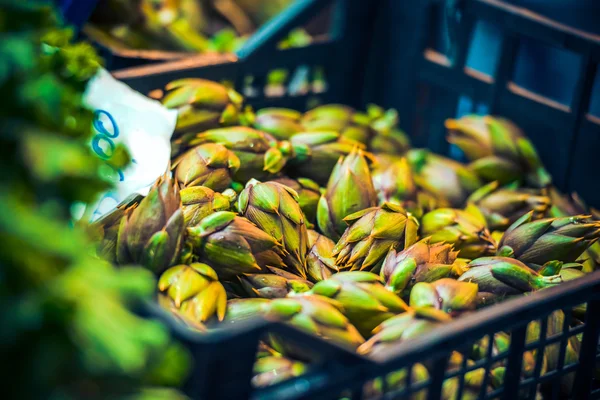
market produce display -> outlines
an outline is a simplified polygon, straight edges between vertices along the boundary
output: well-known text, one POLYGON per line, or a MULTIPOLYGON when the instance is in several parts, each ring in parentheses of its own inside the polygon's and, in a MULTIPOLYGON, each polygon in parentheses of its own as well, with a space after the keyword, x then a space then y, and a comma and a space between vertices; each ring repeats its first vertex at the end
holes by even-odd
MULTIPOLYGON (((161 277, 158 288, 166 308, 204 329, 222 328, 254 316, 287 323, 369 357, 381 357, 389 348, 491 304, 581 278, 596 269, 600 223, 582 202, 558 192, 525 135, 511 122, 492 116, 469 116, 447 122, 449 141, 461 149, 470 161, 466 164, 422 149, 411 149, 407 137, 397 128, 397 113, 371 106, 365 113, 339 104, 320 106, 305 113, 284 109, 257 110, 254 118, 238 94, 232 108, 230 88, 198 79, 185 79, 172 86, 185 96, 173 103, 173 92, 167 92, 162 103, 175 108, 185 107, 181 118, 189 118, 189 112, 213 117, 203 120, 203 130, 173 137, 173 173, 160 178, 145 199, 119 207, 120 220, 97 225, 107 233, 99 247, 103 255, 120 263, 119 248, 127 249, 125 261, 137 261, 161 277), (214 93, 230 93, 214 111, 200 100, 202 86, 214 93), (246 117, 234 121, 221 115, 226 107, 243 111, 246 117)), ((253 383, 262 387, 310 369, 312 353, 278 335, 270 335, 261 343, 253 383)), ((479 368, 468 373, 465 392, 476 395, 484 381, 490 391, 502 385, 506 361, 498 361, 484 380, 485 371, 479 368)), ((470 354, 454 354, 448 369, 472 364, 483 357, 487 347, 478 341, 470 354)), ((389 376, 387 384, 375 380, 364 392, 375 394, 401 386, 406 369, 389 376)), ((542 373, 555 364, 558 346, 546 348, 542 373)), ((444 383, 443 399, 452 399, 458 383, 455 379, 444 383)), ((581 336, 571 336, 569 357, 576 357, 581 336)), ((417 380, 429 375, 427 363, 411 370, 417 380)), ((572 387, 569 375, 561 380, 561 390, 566 394, 572 387)), ((496 334, 499 347, 509 334, 496 334)))

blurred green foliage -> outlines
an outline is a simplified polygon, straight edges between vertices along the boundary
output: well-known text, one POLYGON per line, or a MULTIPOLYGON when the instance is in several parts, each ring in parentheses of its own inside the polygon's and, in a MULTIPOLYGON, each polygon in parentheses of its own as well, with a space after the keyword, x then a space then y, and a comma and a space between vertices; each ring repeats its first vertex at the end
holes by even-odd
MULTIPOLYGON (((134 267, 116 268, 95 256, 94 247, 86 232, 73 222, 70 212, 74 203, 89 203, 110 186, 101 173, 106 163, 94 155, 90 147, 92 112, 82 107, 82 97, 87 82, 97 71, 100 61, 92 48, 85 43, 71 44, 72 32, 60 26, 60 21, 47 1, 0 0, 0 358, 8 372, 2 375, 3 398, 120 398, 151 399, 182 398, 178 391, 164 387, 178 385, 184 377, 189 359, 184 351, 170 340, 168 333, 160 323, 139 317, 131 312, 131 307, 152 295, 155 289, 154 278, 149 271, 134 267)), ((117 148, 118 156, 111 159, 112 167, 121 167, 129 161, 125 148, 117 148)))

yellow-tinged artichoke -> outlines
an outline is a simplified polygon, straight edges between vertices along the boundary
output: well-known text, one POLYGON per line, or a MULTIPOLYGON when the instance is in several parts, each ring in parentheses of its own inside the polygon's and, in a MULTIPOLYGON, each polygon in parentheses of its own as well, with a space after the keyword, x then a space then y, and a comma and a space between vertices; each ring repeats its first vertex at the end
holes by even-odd
POLYGON ((170 82, 165 88, 167 92, 161 101, 166 107, 179 110, 174 139, 188 133, 194 133, 223 126, 229 126, 238 124, 244 121, 244 112, 242 111, 243 97, 234 90, 230 89, 219 83, 197 78, 187 78, 170 82))
POLYGON ((227 299, 224 287, 219 281, 217 275, 214 270, 205 264, 199 263, 194 263, 189 265, 179 265, 168 269, 161 276, 158 283, 158 289, 166 294, 173 302, 175 306, 183 316, 195 322, 205 322, 215 314, 219 321, 224 320, 227 303, 227 299))
POLYGON ((416 283, 421 282, 432 282, 446 277, 451 274, 453 268, 457 261, 457 256, 458 252, 454 251, 451 244, 437 243, 431 244, 429 238, 426 238, 399 252, 393 249, 389 251, 383 263, 380 274, 389 289, 395 293, 402 294, 409 289, 416 283))
POLYGON ((185 229, 183 211, 182 213, 180 194, 176 182, 166 175, 159 178, 150 190, 148 194, 140 203, 127 217, 122 219, 120 224, 117 244, 116 259, 119 264, 138 263, 158 273, 177 263, 181 251, 185 229))
POLYGON ((213 143, 207 143, 197 146, 191 149, 179 158, 172 166, 176 168, 175 173, 175 177, 182 187, 199 186, 204 186, 217 191, 222 191, 230 187, 232 183, 232 177, 240 167, 240 160, 234 153, 221 144, 213 143))
POLYGON ((240 193, 237 204, 239 212, 255 224, 261 229, 275 238, 277 242, 282 244, 285 250, 284 261, 287 267, 304 278, 306 277, 306 254, 308 250, 308 241, 307 230, 303 214, 298 203, 298 197, 296 192, 288 187, 275 182, 266 182, 262 183, 253 179, 249 181, 244 190, 240 193))
POLYGON ((486 255, 494 254, 496 250, 496 243, 487 228, 485 217, 475 205, 468 205, 465 210, 446 208, 440 208, 425 214, 421 220, 421 235, 424 237, 430 236, 430 243, 445 243, 452 244, 455 250, 459 251, 459 256, 463 258, 471 259, 486 255))
POLYGON ((421 282, 415 284, 410 293, 410 301, 409 303, 411 307, 433 307, 443 311, 453 316, 457 316, 466 311, 471 311, 475 309, 477 304, 477 300, 478 288, 477 284, 455 280, 448 278, 443 278, 431 283, 421 282))
POLYGON ((360 271, 338 273, 325 280, 316 283, 310 293, 332 298, 342 304, 343 313, 364 337, 369 337, 376 326, 397 314, 408 311, 408 307, 404 301, 396 295, 385 288, 380 277, 373 273, 360 271))
POLYGON ((272 266, 285 269, 281 256, 285 253, 282 245, 274 237, 263 231, 247 219, 239 216, 232 212, 221 211, 212 214, 203 219, 198 225, 187 229, 188 236, 187 245, 191 248, 195 258, 212 266, 221 279, 231 279, 238 275, 263 271, 264 266, 272 266))
POLYGON ((231 207, 231 203, 236 199, 237 195, 232 189, 228 189, 221 193, 216 192, 209 188, 202 186, 194 186, 180 190, 185 226, 195 226, 203 219, 214 212, 221 211, 228 211, 231 207))
POLYGON ((296 275, 278 268, 266 267, 269 273, 247 274, 240 276, 240 280, 243 288, 249 297, 274 298, 284 298, 290 293, 294 294, 303 293, 309 291, 314 284, 296 275))
POLYGON ((361 150, 357 149, 346 157, 339 160, 330 177, 325 193, 320 200, 317 213, 317 220, 320 230, 327 236, 334 240, 339 240, 346 228, 344 218, 351 214, 376 205, 377 199, 375 190, 372 184, 369 166, 364 154, 361 150))
POLYGON ((481 178, 487 181, 498 181, 503 185, 520 179, 535 188, 542 188, 548 186, 551 182, 551 177, 542 164, 532 143, 524 136, 522 131, 513 123, 506 119, 489 116, 466 116, 457 120, 450 119, 445 122, 448 129, 448 141, 459 147, 472 162, 470 166, 481 178))
POLYGON ((310 280, 317 282, 327 279, 333 274, 339 272, 339 269, 332 254, 335 243, 330 239, 313 230, 308 230, 309 247, 309 251, 306 256, 307 270, 307 275, 310 280))
POLYGON ((390 249, 405 249, 416 242, 419 224, 415 217, 401 207, 391 203, 385 203, 380 207, 367 208, 347 216, 343 219, 349 225, 333 250, 333 255, 336 259, 336 263, 341 269, 349 268, 353 270, 378 270, 384 258, 390 249))

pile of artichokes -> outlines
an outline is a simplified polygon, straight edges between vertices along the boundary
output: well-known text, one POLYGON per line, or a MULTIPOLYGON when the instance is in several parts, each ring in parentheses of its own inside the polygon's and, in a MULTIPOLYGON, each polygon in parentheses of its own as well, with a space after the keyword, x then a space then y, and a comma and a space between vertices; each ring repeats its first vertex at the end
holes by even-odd
MULTIPOLYGON (((160 303, 197 327, 222 327, 253 316, 282 321, 367 356, 383 355, 389 348, 491 304, 561 284, 595 270, 600 261, 596 244, 600 231, 600 223, 585 205, 558 192, 530 142, 515 124, 501 118, 473 116, 447 121, 448 140, 464 152, 468 165, 422 149, 411 149, 406 135, 399 129, 397 112, 372 106, 365 112, 337 104, 320 106, 305 113, 281 108, 260 109, 254 117, 243 105, 242 96, 219 84, 198 79, 186 79, 168 85, 163 103, 180 111, 180 123, 173 139, 172 172, 160 178, 144 199, 119 207, 103 227, 102 253, 119 263, 140 263, 158 275, 160 303)), ((311 359, 310 352, 274 334, 261 343, 254 384, 265 386, 303 373, 311 359)), ((483 382, 491 389, 503 384, 504 364, 498 362, 484 381, 482 369, 470 372, 466 388, 477 394, 483 382)), ((485 356, 484 345, 477 342, 471 354, 453 354, 454 362, 471 364, 485 356)), ((366 392, 398 389, 403 379, 392 379, 385 385, 377 381, 366 392)), ((452 398, 456 383, 450 380, 444 384, 444 398, 452 398)), ((557 355, 547 348, 544 369, 551 369, 557 355)), ((416 381, 428 375, 427 364, 413 369, 416 381)), ((508 334, 498 333, 495 346, 506 345, 508 334)), ((570 355, 576 359, 579 339, 574 335, 570 355)), ((567 392, 571 386, 565 377, 561 388, 567 392)))

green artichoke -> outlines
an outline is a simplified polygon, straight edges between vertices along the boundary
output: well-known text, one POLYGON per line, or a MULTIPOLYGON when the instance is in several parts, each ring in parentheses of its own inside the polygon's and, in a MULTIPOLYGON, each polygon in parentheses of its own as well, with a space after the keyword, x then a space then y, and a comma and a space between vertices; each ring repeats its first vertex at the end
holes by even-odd
POLYGON ((472 261, 469 265, 469 269, 459 277, 458 281, 476 283, 479 287, 479 293, 489 293, 493 296, 498 296, 515 295, 551 287, 562 283, 562 279, 560 275, 548 276, 543 276, 516 259, 495 256, 493 257, 483 257, 472 261))
POLYGON ((222 191, 230 187, 232 183, 232 177, 237 172, 240 167, 240 161, 234 153, 221 144, 211 143, 206 143, 193 148, 180 157, 172 166, 176 168, 174 176, 182 187, 199 186, 204 186, 217 191, 222 191))
POLYGON ((361 143, 347 138, 334 131, 322 131, 318 132, 309 132, 299 133, 291 137, 290 141, 294 149, 304 149, 305 152, 296 151, 296 158, 290 161, 293 167, 288 172, 295 175, 309 178, 321 185, 326 185, 340 157, 344 157, 351 153, 353 149, 357 147, 363 149, 366 147, 361 143))
POLYGON ((389 352, 397 343, 419 337, 424 334, 440 326, 443 323, 448 322, 452 319, 448 314, 430 307, 413 309, 384 321, 373 331, 374 335, 356 350, 361 354, 366 354, 377 359, 382 357, 384 360, 389 352))
POLYGON ((344 105, 336 104, 329 104, 320 106, 306 112, 301 119, 301 123, 306 131, 332 131, 337 132, 346 138, 357 141, 366 145, 368 144, 373 132, 370 126, 370 117, 365 114, 356 112, 353 108, 344 105))
POLYGON ((167 107, 179 111, 174 137, 177 138, 186 133, 194 133, 223 126, 237 125, 244 120, 244 113, 242 109, 243 97, 234 90, 215 82, 196 78, 187 78, 170 82, 165 88, 166 92, 161 101, 167 107))
POLYGON ((267 265, 279 268, 285 268, 282 258, 284 251, 282 244, 270 235, 260 229, 246 218, 240 217, 233 212, 221 211, 212 214, 203 219, 197 226, 187 228, 188 237, 187 244, 192 250, 195 258, 212 266, 221 279, 231 279, 238 275, 263 271, 263 267, 267 265))
POLYGON ((312 224, 316 223, 316 217, 318 204, 321 194, 321 189, 317 183, 307 178, 301 178, 293 179, 284 177, 271 180, 291 188, 298 194, 298 202, 308 222, 312 224))
POLYGON ((533 219, 542 219, 551 205, 550 198, 542 194, 539 190, 527 189, 499 188, 499 182, 492 182, 477 190, 469 197, 468 201, 476 205, 481 211, 485 217, 488 225, 491 230, 499 229, 504 230, 524 214, 529 211, 533 211, 533 219))
POLYGON ((418 149, 409 151, 406 156, 413 172, 414 180, 418 188, 434 197, 440 205, 448 205, 454 207, 462 207, 469 195, 481 186, 481 182, 477 176, 470 169, 456 161, 434 154, 422 149, 418 149))
POLYGON ((297 201, 298 197, 297 193, 288 187, 275 182, 268 182, 262 183, 253 179, 247 183, 246 188, 240 193, 237 204, 239 212, 255 224, 261 229, 275 238, 278 243, 282 243, 285 250, 284 262, 286 266, 306 279, 306 254, 308 250, 308 241, 307 230, 304 220, 304 216, 297 201))
POLYGON ((246 274, 239 277, 243 287, 248 297, 275 298, 284 298, 290 293, 303 293, 308 291, 312 288, 313 284, 298 276, 280 269, 271 267, 266 267, 270 273, 246 274))
POLYGON ((253 126, 257 129, 269 133, 279 140, 287 140, 295 134, 303 131, 304 129, 300 123, 301 113, 295 110, 283 108, 265 108, 256 112, 256 115, 253 126))
POLYGON ((551 184, 551 177, 542 164, 533 145, 516 125, 505 119, 488 116, 466 116, 457 120, 446 120, 446 126, 448 131, 448 141, 459 147, 472 162, 470 166, 481 178, 487 181, 499 181, 501 185, 518 180, 522 180, 532 187, 543 188, 551 184))
POLYGON ((367 160, 361 150, 355 150, 345 158, 339 160, 330 177, 325 193, 320 200, 317 213, 317 220, 320 230, 327 236, 334 240, 339 240, 346 228, 344 218, 351 214, 376 205, 377 197, 372 183, 367 160))
POLYGON ((158 289, 171 299, 176 307, 183 316, 195 322, 205 322, 215 314, 220 322, 225 316, 227 303, 227 299, 224 287, 219 281, 217 275, 214 270, 205 264, 199 263, 195 263, 188 265, 179 265, 168 269, 161 276, 158 282, 158 289))
POLYGON ((432 211, 424 215, 421 221, 421 235, 425 237, 429 235, 431 243, 446 242, 444 243, 452 244, 455 250, 459 251, 459 256, 463 258, 472 259, 488 254, 493 254, 496 249, 496 243, 487 228, 485 218, 476 206, 470 205, 464 210, 448 208, 440 208, 432 211))
POLYGON ((416 283, 421 282, 433 282, 439 279, 447 277, 451 272, 456 261, 458 252, 452 250, 452 245, 441 243, 431 244, 429 238, 425 238, 402 251, 398 252, 394 249, 390 250, 383 263, 380 274, 389 289, 395 293, 402 294, 416 283))
POLYGON ((233 325, 264 315, 271 301, 270 299, 262 298, 244 298, 240 299, 233 299, 228 301, 227 304, 225 317, 221 324, 222 325, 233 325))
POLYGON ((385 289, 379 276, 369 272, 355 271, 338 273, 325 280, 316 283, 311 293, 331 298, 339 302, 343 308, 343 313, 364 337, 369 337, 376 326, 397 314, 408 311, 408 307, 402 299, 385 289))
MULTIPOLYGON (((313 295, 299 295, 293 297, 272 300, 266 306, 265 318, 289 323, 298 328, 350 349, 355 349, 365 341, 357 330, 339 310, 343 308, 338 302, 323 296, 313 295)), ((273 347, 284 355, 295 356, 302 359, 308 355, 304 352, 310 349, 297 348, 283 338, 278 337, 273 339, 273 347)))
POLYGON ((228 189, 221 193, 216 192, 209 188, 202 186, 193 186, 181 190, 180 195, 182 202, 183 213, 186 226, 195 226, 203 219, 214 212, 221 211, 228 211, 231 207, 231 203, 236 199, 237 195, 232 189, 228 189))
POLYGON ((244 183, 253 178, 258 179, 268 179, 280 172, 290 158, 295 157, 295 150, 300 149, 305 154, 308 150, 299 144, 294 149, 289 142, 279 142, 266 133, 244 126, 231 127, 209 130, 187 137, 172 142, 172 154, 176 155, 188 148, 207 143, 218 143, 230 150, 240 159, 239 169, 233 175, 233 180, 244 183))
POLYGON ((586 215, 556 218, 550 218, 533 221, 533 210, 517 220, 508 228, 499 244, 497 254, 501 256, 514 257, 523 262, 542 265, 548 261, 558 260, 565 262, 575 262, 587 248, 598 240, 600 236, 600 221, 593 221, 586 215))
POLYGON ((258 388, 270 386, 288 379, 303 375, 307 370, 306 364, 292 359, 280 356, 269 356, 258 359, 255 363, 253 370, 254 375, 252 379, 253 386, 258 388))
POLYGON ((148 194, 140 203, 126 218, 122 218, 119 229, 116 254, 118 264, 138 263, 158 273, 177 263, 181 251, 185 229, 184 221, 179 190, 175 182, 166 175, 159 178, 150 190, 148 194))
POLYGON ((378 270, 384 258, 390 249, 404 249, 414 244, 417 240, 417 236, 419 223, 412 215, 399 206, 391 203, 385 203, 380 207, 370 207, 346 216, 343 220, 350 225, 340 239, 333 250, 333 255, 336 259, 336 265, 343 269, 348 268, 352 270, 378 270))
POLYGON ((308 230, 308 236, 309 250, 306 256, 307 272, 308 278, 314 282, 318 282, 327 279, 333 274, 339 272, 339 268, 336 264, 332 254, 335 243, 330 239, 313 230, 308 230))
POLYGON ((453 316, 457 316, 462 312, 474 310, 477 304, 478 287, 476 284, 447 278, 442 278, 432 283, 420 282, 415 284, 410 293, 410 301, 409 303, 411 307, 433 307, 443 311, 453 316))

